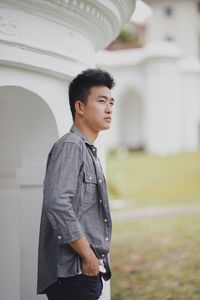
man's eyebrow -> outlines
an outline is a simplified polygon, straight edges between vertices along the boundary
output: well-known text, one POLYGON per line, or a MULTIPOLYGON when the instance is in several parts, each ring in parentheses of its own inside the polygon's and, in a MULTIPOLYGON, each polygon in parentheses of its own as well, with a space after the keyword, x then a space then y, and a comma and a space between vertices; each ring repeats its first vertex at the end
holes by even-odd
POLYGON ((98 98, 103 98, 107 100, 108 99, 109 99, 114 102, 114 98, 110 98, 104 95, 99 95, 98 98))

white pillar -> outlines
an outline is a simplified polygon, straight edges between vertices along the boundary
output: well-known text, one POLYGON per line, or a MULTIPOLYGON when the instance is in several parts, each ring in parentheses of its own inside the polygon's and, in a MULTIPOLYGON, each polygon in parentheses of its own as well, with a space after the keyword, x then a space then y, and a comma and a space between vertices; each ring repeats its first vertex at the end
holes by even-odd
POLYGON ((200 93, 200 65, 199 60, 194 58, 188 57, 181 60, 180 64, 181 78, 181 91, 182 113, 182 119, 183 117, 182 124, 183 124, 182 129, 182 146, 183 150, 189 151, 193 151, 197 150, 200 146, 200 101, 199 97, 200 93))
POLYGON ((174 47, 167 43, 162 43, 155 45, 151 45, 146 48, 145 77, 144 83, 145 91, 145 105, 144 127, 146 146, 148 152, 155 154, 161 154, 161 155, 177 153, 181 150, 181 101, 180 97, 179 74, 178 62, 179 58, 179 53, 175 46, 174 47))

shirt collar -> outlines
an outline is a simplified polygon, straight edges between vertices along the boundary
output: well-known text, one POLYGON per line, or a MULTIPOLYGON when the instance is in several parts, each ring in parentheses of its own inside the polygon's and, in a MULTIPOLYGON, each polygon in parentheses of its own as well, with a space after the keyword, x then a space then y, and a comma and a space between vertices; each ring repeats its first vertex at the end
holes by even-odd
MULTIPOLYGON (((76 134, 82 138, 85 142, 85 143, 89 145, 91 149, 95 149, 97 151, 96 147, 95 147, 91 141, 86 137, 80 129, 81 128, 78 128, 74 123, 71 127, 70 132, 76 133, 76 134)), ((94 150, 93 151, 94 153, 94 150)))

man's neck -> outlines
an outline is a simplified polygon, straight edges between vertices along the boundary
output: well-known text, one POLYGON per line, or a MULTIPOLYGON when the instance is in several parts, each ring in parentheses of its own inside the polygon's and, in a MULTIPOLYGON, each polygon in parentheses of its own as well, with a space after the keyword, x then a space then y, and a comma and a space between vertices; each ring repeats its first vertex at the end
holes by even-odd
POLYGON ((80 122, 74 121, 74 125, 80 129, 83 134, 87 137, 90 142, 91 140, 92 145, 94 143, 98 135, 99 134, 93 131, 84 124, 80 124, 80 122))

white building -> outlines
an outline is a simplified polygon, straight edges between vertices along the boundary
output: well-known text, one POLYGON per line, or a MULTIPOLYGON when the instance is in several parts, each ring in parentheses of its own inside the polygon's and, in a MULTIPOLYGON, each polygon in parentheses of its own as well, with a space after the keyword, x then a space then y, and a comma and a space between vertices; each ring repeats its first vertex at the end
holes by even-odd
MULTIPOLYGON (((103 1, 93 0, 6 0, 0 2, 0 146, 0 238, 1 242, 0 255, 0 300, 23 300, 46 299, 46 296, 36 296, 37 260, 38 236, 42 198, 42 188, 47 155, 52 145, 59 137, 67 132, 72 122, 68 102, 68 84, 72 77, 84 69, 94 66, 94 55, 96 51, 105 47, 118 35, 120 28, 130 17, 134 10, 135 1, 131 0, 122 1, 116 0, 103 1)), ((103 299, 109 299, 108 293, 103 299)))
POLYGON ((160 41, 166 40, 175 42, 181 50, 183 56, 192 56, 200 59, 200 1, 198 0, 143 0, 150 5, 153 11, 153 17, 149 20, 148 27, 148 33, 147 42, 160 41))
POLYGON ((146 0, 147 3, 152 6, 153 14, 146 25, 147 27, 147 33, 146 44, 144 48, 138 49, 99 52, 96 56, 96 62, 102 67, 110 71, 114 76, 117 82, 115 93, 116 100, 112 138, 109 137, 108 144, 109 147, 120 145, 133 149, 144 148, 148 153, 163 155, 177 153, 181 151, 192 151, 200 148, 200 64, 199 60, 200 48, 200 1, 192 0, 146 0))

